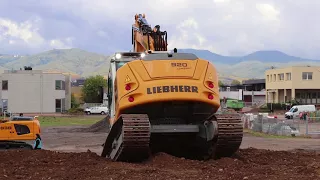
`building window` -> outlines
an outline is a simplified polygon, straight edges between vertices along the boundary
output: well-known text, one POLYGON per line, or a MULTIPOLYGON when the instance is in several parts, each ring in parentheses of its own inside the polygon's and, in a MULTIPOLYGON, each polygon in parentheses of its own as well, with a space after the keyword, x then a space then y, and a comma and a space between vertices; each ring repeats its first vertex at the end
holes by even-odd
POLYGON ((307 97, 305 98, 310 99, 311 97, 311 93, 309 92, 307 92, 307 97))
POLYGON ((2 90, 8 90, 8 80, 3 80, 2 83, 2 90))
POLYGON ((274 81, 276 81, 276 74, 274 74, 274 81))
POLYGON ((61 86, 62 90, 65 90, 65 81, 61 81, 61 86))
POLYGON ((269 82, 269 75, 267 75, 267 82, 269 82))
POLYGON ((56 80, 55 83, 55 89, 58 90, 65 90, 65 81, 60 80, 56 80))
POLYGON ((291 73, 286 73, 286 80, 291 80, 291 73))
POLYGON ((55 88, 56 90, 60 90, 61 88, 61 81, 60 80, 56 80, 55 83, 55 88))
POLYGON ((61 104, 61 99, 55 99, 55 106, 56 112, 61 112, 62 102, 61 104))
POLYGON ((305 80, 312 80, 312 72, 303 72, 302 75, 302 79, 305 80))
POLYGON ((278 77, 280 81, 283 81, 284 79, 284 73, 280 73, 282 74, 278 74, 278 77))

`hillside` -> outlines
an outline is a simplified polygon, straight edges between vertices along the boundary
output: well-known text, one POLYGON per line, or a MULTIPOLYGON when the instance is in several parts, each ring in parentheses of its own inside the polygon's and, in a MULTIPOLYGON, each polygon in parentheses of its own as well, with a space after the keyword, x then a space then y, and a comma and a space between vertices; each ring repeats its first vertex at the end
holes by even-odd
POLYGON ((66 72, 76 74, 83 76, 87 76, 96 73, 98 69, 101 73, 108 72, 100 67, 104 67, 107 69, 109 62, 108 57, 106 56, 74 48, 75 49, 67 49, 59 50, 57 49, 48 51, 33 55, 20 57, 15 59, 4 59, 8 63, 4 63, 0 66, 7 69, 19 69, 25 66, 30 66, 34 69, 39 69, 49 71, 53 71, 66 72))
MULTIPOLYGON (((74 77, 79 77, 81 76, 86 77, 92 75, 100 74, 105 76, 108 72, 108 68, 110 60, 108 56, 103 55, 75 48, 70 49, 56 49, 39 53, 40 54, 28 55, 0 55, 0 72, 6 69, 19 69, 25 66, 31 66, 35 69, 39 69, 52 72, 67 72, 73 74, 74 77)), ((207 50, 186 49, 182 49, 178 52, 188 52, 193 53, 200 57, 211 61, 217 68, 220 79, 226 83, 230 83, 234 79, 240 80, 251 78, 264 78, 264 74, 263 72, 273 66, 277 67, 277 68, 295 65, 320 65, 320 60, 312 60, 288 55, 279 51, 258 51, 241 57, 231 56, 225 56, 213 53, 207 50)))

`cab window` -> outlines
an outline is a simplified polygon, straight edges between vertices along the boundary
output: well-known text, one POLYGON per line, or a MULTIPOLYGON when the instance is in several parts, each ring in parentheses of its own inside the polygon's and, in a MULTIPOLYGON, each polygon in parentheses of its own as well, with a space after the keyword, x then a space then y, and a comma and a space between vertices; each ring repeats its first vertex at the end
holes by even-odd
POLYGON ((298 110, 298 108, 296 106, 295 108, 293 107, 288 111, 291 112, 297 112, 298 110))
POLYGON ((121 62, 117 62, 116 65, 116 70, 117 70, 125 64, 127 63, 127 61, 123 61, 121 62))
POLYGON ((108 80, 108 93, 107 91, 108 95, 107 93, 108 100, 108 104, 109 108, 110 108, 112 100, 112 89, 113 91, 112 87, 113 89, 112 80, 111 70, 109 71, 108 80))

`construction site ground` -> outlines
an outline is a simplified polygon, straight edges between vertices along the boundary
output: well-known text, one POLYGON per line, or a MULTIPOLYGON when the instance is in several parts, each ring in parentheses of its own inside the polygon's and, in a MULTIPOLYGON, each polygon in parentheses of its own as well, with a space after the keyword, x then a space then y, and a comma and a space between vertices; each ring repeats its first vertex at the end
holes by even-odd
POLYGON ((151 159, 141 163, 127 163, 113 162, 99 156, 102 150, 102 146, 107 135, 104 131, 106 124, 102 122, 98 122, 93 126, 88 125, 43 127, 42 130, 43 146, 44 150, 36 151, 16 151, 14 150, 3 152, 0 158, 0 167, 1 171, 0 179, 100 179, 211 179, 275 179, 279 180, 286 179, 320 179, 320 139, 290 138, 274 138, 258 137, 245 133, 241 147, 234 157, 217 160, 212 160, 204 162, 175 157, 164 153, 156 154, 151 159))

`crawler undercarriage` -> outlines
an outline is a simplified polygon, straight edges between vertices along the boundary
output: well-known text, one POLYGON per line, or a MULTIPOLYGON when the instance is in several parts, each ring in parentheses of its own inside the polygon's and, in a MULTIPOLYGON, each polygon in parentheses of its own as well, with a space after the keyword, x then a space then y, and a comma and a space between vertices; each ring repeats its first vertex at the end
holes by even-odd
POLYGON ((180 111, 173 114, 165 108, 163 109, 165 115, 159 116, 160 112, 155 113, 156 111, 149 106, 148 113, 144 114, 140 113, 139 109, 146 110, 146 106, 137 109, 126 111, 130 113, 122 114, 112 127, 106 140, 102 154, 103 157, 108 157, 115 161, 139 161, 147 159, 153 153, 161 151, 169 153, 173 155, 193 159, 200 159, 204 160, 212 158, 228 157, 233 155, 239 148, 242 141, 243 133, 243 129, 240 114, 213 114, 209 115, 208 112, 204 113, 195 113, 194 109, 189 109, 189 111, 180 111), (192 112, 192 116, 185 112, 192 112))

